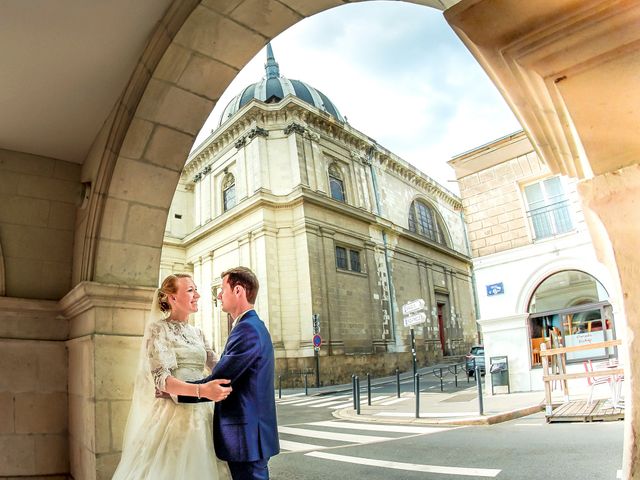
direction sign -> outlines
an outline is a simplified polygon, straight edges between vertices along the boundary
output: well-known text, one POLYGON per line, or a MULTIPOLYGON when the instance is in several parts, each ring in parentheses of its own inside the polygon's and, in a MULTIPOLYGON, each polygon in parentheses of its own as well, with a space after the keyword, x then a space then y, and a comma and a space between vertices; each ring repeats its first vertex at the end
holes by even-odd
POLYGON ((423 312, 417 312, 419 313, 412 314, 404 317, 404 326, 407 327, 427 322, 426 321, 426 314, 423 312))
POLYGON ((403 315, 408 315, 411 313, 419 311, 425 308, 425 301, 422 299, 418 299, 416 300, 410 301, 406 303, 402 306, 403 315))
POLYGON ((321 344, 322 344, 322 340, 320 335, 317 334, 313 336, 313 344, 316 349, 320 348, 321 344))

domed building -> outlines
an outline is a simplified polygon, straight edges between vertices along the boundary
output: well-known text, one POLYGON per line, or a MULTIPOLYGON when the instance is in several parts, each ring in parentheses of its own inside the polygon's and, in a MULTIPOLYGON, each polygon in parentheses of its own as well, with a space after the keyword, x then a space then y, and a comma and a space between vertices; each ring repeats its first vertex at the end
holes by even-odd
POLYGON ((404 325, 419 320, 413 327, 418 365, 465 353, 477 339, 469 253, 465 239, 460 199, 420 171, 349 125, 331 99, 307 83, 283 77, 269 44, 264 78, 240 91, 225 108, 218 128, 189 156, 171 206, 162 254, 161 277, 176 271, 191 271, 202 296, 195 320, 217 351, 221 351, 232 324, 216 303, 223 270, 242 264, 255 270, 261 284, 256 307, 271 332, 276 356, 276 371, 286 385, 300 384, 304 372, 312 373, 308 383, 346 383, 353 373, 389 374, 397 367, 407 371, 412 365, 411 328, 404 325), (418 298, 424 301, 423 314, 405 322, 402 306, 418 298))

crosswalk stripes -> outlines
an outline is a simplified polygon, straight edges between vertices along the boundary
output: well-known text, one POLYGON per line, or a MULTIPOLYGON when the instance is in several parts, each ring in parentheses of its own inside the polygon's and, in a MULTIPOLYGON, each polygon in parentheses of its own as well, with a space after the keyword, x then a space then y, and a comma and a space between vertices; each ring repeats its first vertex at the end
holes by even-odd
POLYGON ((280 443, 282 450, 297 451, 320 449, 349 444, 363 444, 384 441, 414 435, 434 434, 461 427, 440 427, 379 424, 369 424, 356 422, 334 421, 320 421, 290 426, 279 426, 280 443), (307 443, 300 440, 303 439, 324 440, 329 442, 329 446, 307 443), (344 433, 346 429, 350 433, 344 433))
MULTIPOLYGON (((352 406, 353 404, 352 400, 346 400, 351 398, 351 394, 325 396, 321 397, 315 397, 303 396, 305 393, 298 393, 284 396, 281 398, 276 398, 276 404, 281 405, 300 407, 320 408, 337 409, 346 408, 352 406)), ((389 395, 379 395, 372 398, 372 404, 391 398, 389 395)))
MULTIPOLYGON (((354 445, 359 445, 411 437, 415 435, 436 434, 463 427, 398 425, 386 424, 374 424, 331 420, 329 421, 319 421, 279 427, 280 446, 283 453, 299 453, 323 461, 328 461, 355 464, 388 469, 441 474, 444 475, 482 477, 496 477, 502 470, 456 466, 434 465, 407 463, 377 458, 368 458, 337 453, 336 448, 354 445), (308 444, 307 439, 312 442, 308 444), (332 452, 324 451, 328 449, 332 452)), ((340 452, 349 452, 347 449, 340 452)))

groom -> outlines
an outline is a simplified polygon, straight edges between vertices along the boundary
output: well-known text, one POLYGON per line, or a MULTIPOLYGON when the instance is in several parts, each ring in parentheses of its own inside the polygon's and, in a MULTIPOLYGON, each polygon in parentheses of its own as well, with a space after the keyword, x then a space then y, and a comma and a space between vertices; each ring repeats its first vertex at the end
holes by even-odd
MULTIPOLYGON (((194 383, 205 383, 214 379, 231 379, 232 390, 227 399, 216 403, 213 429, 215 450, 219 459, 227 461, 234 480, 265 480, 269 479, 268 464, 269 458, 279 453, 279 446, 274 389, 274 356, 272 343, 268 330, 253 308, 259 287, 258 280, 252 271, 244 267, 236 267, 222 273, 222 289, 218 297, 222 304, 222 310, 230 314, 234 322, 222 355, 210 376, 194 383)), ((179 396, 179 402, 190 402, 199 401, 195 398, 179 396)))

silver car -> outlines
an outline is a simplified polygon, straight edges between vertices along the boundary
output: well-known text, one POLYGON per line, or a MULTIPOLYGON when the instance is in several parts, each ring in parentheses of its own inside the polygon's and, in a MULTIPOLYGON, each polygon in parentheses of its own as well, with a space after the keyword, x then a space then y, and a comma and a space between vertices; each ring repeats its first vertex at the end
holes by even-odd
POLYGON ((485 374, 485 368, 484 345, 476 345, 471 347, 470 351, 465 357, 466 362, 466 367, 467 375, 470 377, 474 376, 474 369, 476 365, 480 370, 481 374, 485 374))

